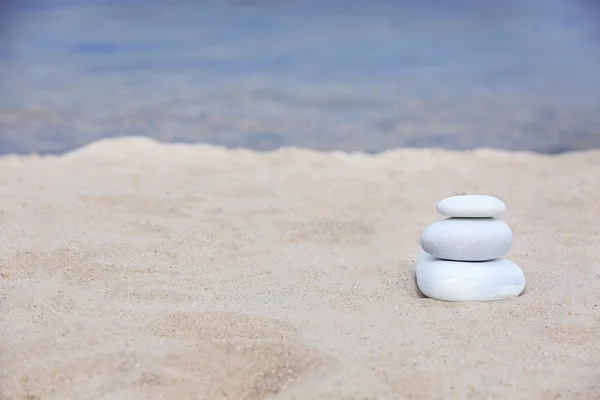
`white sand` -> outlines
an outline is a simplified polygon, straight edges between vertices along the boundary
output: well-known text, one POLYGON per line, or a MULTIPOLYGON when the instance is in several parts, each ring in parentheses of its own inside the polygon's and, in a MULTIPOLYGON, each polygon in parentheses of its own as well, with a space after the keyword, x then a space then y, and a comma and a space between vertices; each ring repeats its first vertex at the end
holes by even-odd
POLYGON ((529 399, 600 399, 600 151, 553 156, 483 150, 463 153, 435 150, 398 150, 376 156, 291 150, 265 154, 203 146, 165 145, 138 137, 100 142, 61 157, 4 157, 0 159, 1 204, 0 301, 0 399, 9 399, 529 399), (446 303, 419 297, 410 268, 420 252, 419 237, 426 225, 440 218, 434 209, 439 199, 462 192, 494 194, 504 200, 509 210, 501 217, 514 228, 515 242, 507 257, 522 266, 529 284, 519 299, 492 303, 446 303))

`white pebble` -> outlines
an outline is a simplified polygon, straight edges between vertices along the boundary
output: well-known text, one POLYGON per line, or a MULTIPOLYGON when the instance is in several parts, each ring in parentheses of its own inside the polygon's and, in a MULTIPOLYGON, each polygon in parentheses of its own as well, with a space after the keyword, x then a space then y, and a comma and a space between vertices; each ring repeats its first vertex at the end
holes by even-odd
POLYGON ((512 262, 502 258, 479 263, 450 261, 437 259, 429 255, 424 255, 416 265, 416 277, 419 290, 427 297, 444 301, 490 301, 506 299, 517 297, 525 290, 526 281, 522 269, 512 262))
POLYGON ((505 204, 499 199, 493 196, 487 195, 461 195, 446 198, 440 201, 437 206, 437 211, 442 215, 449 217, 487 218, 496 216, 502 213, 506 210, 505 204))
POLYGON ((501 220, 493 218, 450 218, 433 223, 428 226, 421 235, 421 245, 424 251, 435 257, 448 260, 463 261, 483 261, 503 257, 508 251, 512 244, 513 234, 510 226, 501 220))

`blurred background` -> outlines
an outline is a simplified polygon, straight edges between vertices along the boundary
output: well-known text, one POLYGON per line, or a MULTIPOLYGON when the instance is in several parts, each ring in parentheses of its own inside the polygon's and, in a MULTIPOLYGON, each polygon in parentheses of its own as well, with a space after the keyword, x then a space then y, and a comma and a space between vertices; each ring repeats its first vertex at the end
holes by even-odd
POLYGON ((482 147, 555 153, 600 147, 600 1, 592 0, 361 0, 280 1, 268 0, 162 1, 18 0, 1 2, 0 17, 0 153, 61 153, 101 138, 141 134, 165 141, 194 142, 266 150, 288 145, 316 149, 376 152, 401 146, 464 149, 482 147))

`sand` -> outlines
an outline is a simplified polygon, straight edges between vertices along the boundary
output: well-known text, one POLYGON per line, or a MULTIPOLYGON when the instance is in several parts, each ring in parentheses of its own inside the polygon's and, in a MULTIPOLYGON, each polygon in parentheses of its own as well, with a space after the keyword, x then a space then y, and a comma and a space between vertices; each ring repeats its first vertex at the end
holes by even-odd
POLYGON ((125 138, 98 142, 62 156, 5 156, 0 159, 1 204, 0 301, 0 399, 600 399, 600 151, 552 156, 487 150, 460 152, 421 149, 394 150, 377 155, 314 152, 295 148, 263 153, 198 145, 169 145, 142 138, 125 138), (488 193, 502 198, 509 208, 502 218, 513 227, 515 242, 506 257, 522 266, 528 280, 526 292, 517 299, 490 303, 447 303, 424 298, 417 291, 412 270, 420 253, 419 236, 426 225, 441 218, 434 209, 439 199, 459 193, 488 193))

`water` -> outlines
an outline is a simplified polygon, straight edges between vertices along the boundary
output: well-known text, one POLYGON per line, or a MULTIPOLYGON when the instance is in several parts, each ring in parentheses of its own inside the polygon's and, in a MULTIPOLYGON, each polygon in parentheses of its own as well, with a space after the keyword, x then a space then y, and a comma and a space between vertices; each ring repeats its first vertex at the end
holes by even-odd
POLYGON ((483 146, 514 150, 521 149, 551 153, 600 147, 600 7, 591 0, 507 0, 500 2, 431 0, 427 2, 379 0, 360 1, 180 1, 156 7, 142 1, 41 0, 26 2, 13 2, 2 14, 0 57, 0 153, 19 152, 60 153, 106 136, 144 135, 166 141, 195 142, 269 150, 284 146, 375 152, 401 146, 465 149, 483 146))

